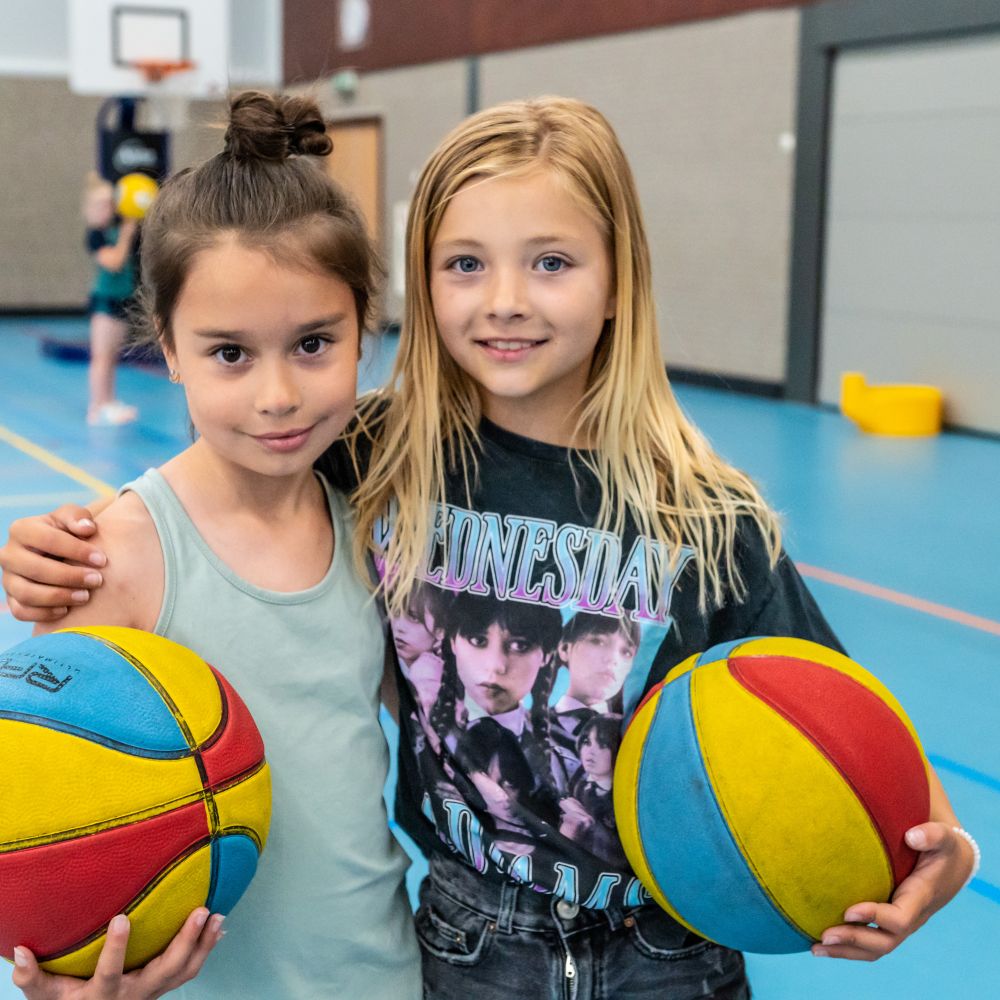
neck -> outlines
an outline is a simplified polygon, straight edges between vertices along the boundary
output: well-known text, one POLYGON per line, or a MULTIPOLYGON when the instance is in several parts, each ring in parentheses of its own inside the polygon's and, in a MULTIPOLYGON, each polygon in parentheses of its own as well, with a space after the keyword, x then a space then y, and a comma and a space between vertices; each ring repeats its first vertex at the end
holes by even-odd
POLYGON ((322 499, 319 485, 311 468, 307 468, 288 476, 279 477, 262 475, 226 461, 200 439, 190 447, 163 466, 161 472, 189 511, 205 507, 215 514, 221 511, 258 518, 274 523, 275 519, 295 516, 305 506, 309 506, 322 499))
POLYGON ((505 430, 542 443, 568 448, 590 448, 594 445, 578 432, 576 409, 557 409, 545 403, 521 400, 505 401, 489 400, 483 402, 483 414, 490 421, 505 430))

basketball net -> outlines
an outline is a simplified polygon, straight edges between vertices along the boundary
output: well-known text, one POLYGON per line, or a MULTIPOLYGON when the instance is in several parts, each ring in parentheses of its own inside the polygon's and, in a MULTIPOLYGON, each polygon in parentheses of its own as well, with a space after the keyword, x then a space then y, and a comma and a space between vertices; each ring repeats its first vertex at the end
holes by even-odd
POLYGON ((196 65, 192 60, 167 61, 163 60, 138 60, 131 63, 132 67, 143 76, 147 84, 147 123, 149 127, 170 132, 174 132, 183 128, 188 124, 189 118, 188 113, 190 98, 185 94, 170 90, 163 86, 164 82, 176 75, 193 70, 196 65))

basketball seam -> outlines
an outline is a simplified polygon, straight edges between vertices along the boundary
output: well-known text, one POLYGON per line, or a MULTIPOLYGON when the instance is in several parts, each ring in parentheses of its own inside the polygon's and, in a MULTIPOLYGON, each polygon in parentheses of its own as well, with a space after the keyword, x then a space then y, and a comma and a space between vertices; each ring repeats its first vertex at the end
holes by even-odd
POLYGON ((121 829, 135 825, 155 816, 168 815, 207 797, 211 794, 210 790, 202 789, 183 796, 152 805, 142 810, 105 819, 85 826, 69 828, 42 836, 27 838, 4 845, 0 851, 0 857, 39 847, 68 842, 113 829, 121 829))
MULTIPOLYGON (((199 773, 204 791, 208 793, 205 802, 208 815, 210 835, 218 831, 219 819, 217 808, 210 791, 207 773, 200 749, 186 720, 171 696, 155 676, 134 656, 128 651, 104 636, 93 633, 77 633, 91 635, 100 642, 126 659, 147 681, 159 695, 171 714, 188 744, 199 773)), ((218 679, 213 671, 211 671, 222 700, 222 713, 226 712, 226 698, 218 679)))
MULTIPOLYGON (((142 889, 121 911, 127 915, 133 912, 138 905, 151 894, 164 879, 179 865, 199 850, 212 843, 211 837, 202 837, 168 862, 142 889)), ((107 928, 103 926, 94 932, 60 951, 38 958, 39 964, 57 960, 83 948, 97 940, 107 932, 107 928)))
POLYGON ((130 756, 146 759, 163 760, 176 760, 191 757, 190 747, 181 750, 161 751, 135 746, 65 722, 45 716, 0 710, 0 719, 9 721, 20 722, 39 726, 51 731, 77 737, 115 751, 126 752, 130 756))
MULTIPOLYGON (((790 916, 768 888, 761 872, 754 863, 748 847, 730 822, 730 812, 724 796, 716 779, 711 756, 704 752, 699 740, 699 747, 709 781, 714 794, 711 798, 716 804, 723 821, 722 827, 727 833, 752 874, 754 883, 758 886, 764 897, 789 926, 806 940, 811 941, 816 940, 790 916)), ((699 709, 697 700, 692 690, 690 701, 696 732, 698 732, 699 709)), ((692 672, 692 682, 699 668, 692 672)), ((708 668, 714 664, 703 664, 708 668)))
MULTIPOLYGON (((861 792, 821 740, 805 723, 782 710, 766 693, 757 689, 749 679, 741 675, 737 668, 730 667, 731 673, 740 684, 790 725, 798 732, 804 735, 820 754, 821 758, 837 773, 852 792, 856 801, 862 807, 870 828, 877 838, 883 849, 883 858, 890 883, 895 886, 895 874, 892 862, 893 854, 887 841, 886 833, 880 826, 861 792)), ((884 706, 885 702, 876 694, 845 672, 837 671, 838 676, 842 677, 861 691, 865 697, 871 698, 884 706)), ((890 706, 886 706, 903 729, 907 728, 890 706)), ((789 656, 785 659, 794 660, 799 658, 789 656)))

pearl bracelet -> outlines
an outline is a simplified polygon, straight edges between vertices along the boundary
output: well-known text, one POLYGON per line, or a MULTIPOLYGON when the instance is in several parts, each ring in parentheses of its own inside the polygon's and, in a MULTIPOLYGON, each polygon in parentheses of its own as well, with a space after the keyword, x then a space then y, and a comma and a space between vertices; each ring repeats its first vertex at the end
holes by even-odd
POLYGON ((956 827, 952 827, 953 831, 965 840, 969 844, 973 851, 974 859, 972 870, 961 887, 962 890, 967 887, 975 877, 980 869, 981 861, 981 851, 975 839, 964 828, 956 827))

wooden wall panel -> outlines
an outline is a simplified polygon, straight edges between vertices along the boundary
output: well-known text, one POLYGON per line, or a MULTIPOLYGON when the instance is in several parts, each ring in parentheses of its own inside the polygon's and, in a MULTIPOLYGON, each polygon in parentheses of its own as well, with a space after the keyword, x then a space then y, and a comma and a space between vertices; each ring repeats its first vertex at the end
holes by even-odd
POLYGON ((690 21, 721 17, 760 9, 805 6, 810 0, 577 0, 543 4, 530 0, 370 0, 370 23, 366 45, 358 50, 345 51, 340 47, 338 25, 340 0, 284 0, 284 62, 286 83, 300 83, 323 77, 347 66, 365 72, 631 31, 690 21))

